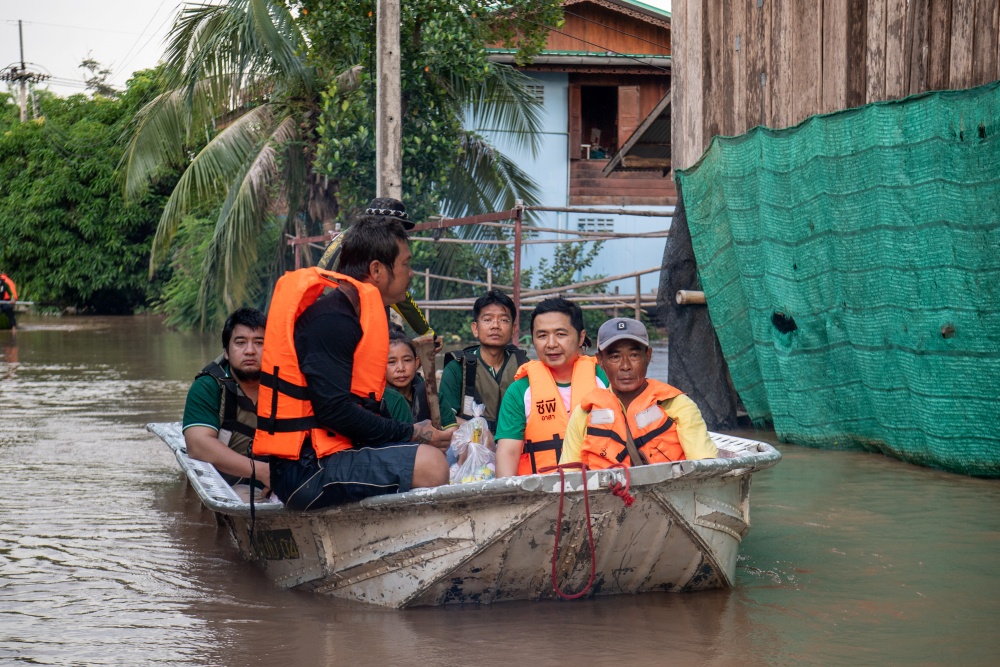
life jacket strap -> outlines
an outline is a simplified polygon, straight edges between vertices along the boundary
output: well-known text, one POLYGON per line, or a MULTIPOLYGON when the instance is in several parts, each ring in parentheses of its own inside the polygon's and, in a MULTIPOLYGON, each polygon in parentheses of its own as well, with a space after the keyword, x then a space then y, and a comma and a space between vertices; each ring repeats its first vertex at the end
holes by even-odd
POLYGON ((523 448, 524 453, 528 454, 531 465, 532 474, 536 474, 538 469, 536 463, 535 454, 547 451, 555 451, 555 456, 557 463, 561 456, 563 440, 558 434, 554 434, 550 440, 538 441, 525 440, 523 448))
POLYGON ((652 430, 645 434, 634 439, 634 441, 640 449, 657 437, 668 431, 674 425, 674 420, 668 417, 664 424, 652 430))

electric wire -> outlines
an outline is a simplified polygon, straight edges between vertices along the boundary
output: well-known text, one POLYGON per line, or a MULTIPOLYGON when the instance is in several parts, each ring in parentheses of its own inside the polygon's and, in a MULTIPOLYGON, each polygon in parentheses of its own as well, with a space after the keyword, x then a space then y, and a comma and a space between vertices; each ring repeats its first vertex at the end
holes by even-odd
POLYGON ((568 11, 564 9, 563 14, 573 16, 582 20, 590 22, 610 30, 632 38, 661 48, 668 49, 669 46, 652 41, 624 31, 588 17, 568 11))
POLYGON ((535 21, 521 17, 510 17, 516 20, 544 28, 550 31, 601 49, 607 53, 611 53, 621 57, 636 61, 642 64, 670 74, 670 69, 652 63, 632 55, 622 53, 597 43, 589 41, 535 21))
MULTIPOLYGON (((135 35, 134 31, 126 31, 103 28, 84 26, 79 26, 63 24, 24 20, 20 21, 25 25, 38 25, 88 31, 96 31, 121 34, 130 35, 135 35)), ((13 20, 7 19, 2 22, 9 24, 17 24, 18 20, 13 20)))
MULTIPOLYGON (((167 0, 161 0, 161 2, 149 20, 125 55, 120 60, 124 62, 132 53, 136 46, 145 34, 147 30, 164 5, 167 0)), ((112 62, 108 69, 115 70, 115 63, 112 62)), ((149 40, 145 43, 142 48, 145 48, 149 40)), ((124 69, 124 65, 120 67, 124 69)), ((153 34, 155 35, 155 30, 153 34)))

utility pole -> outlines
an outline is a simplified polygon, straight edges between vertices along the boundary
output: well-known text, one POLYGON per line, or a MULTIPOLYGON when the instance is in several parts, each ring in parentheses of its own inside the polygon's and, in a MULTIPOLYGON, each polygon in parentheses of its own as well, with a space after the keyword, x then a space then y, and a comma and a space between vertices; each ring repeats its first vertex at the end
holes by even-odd
POLYGON ((377 51, 376 63, 377 77, 376 122, 376 196, 402 199, 401 112, 400 0, 378 0, 377 7, 376 43, 377 51))
POLYGON ((27 69, 24 57, 23 30, 22 20, 18 21, 20 53, 20 68, 15 65, 11 66, 8 70, 0 73, 0 81, 19 82, 19 95, 20 119, 22 123, 27 121, 27 83, 37 83, 49 78, 49 75, 33 72, 27 69))

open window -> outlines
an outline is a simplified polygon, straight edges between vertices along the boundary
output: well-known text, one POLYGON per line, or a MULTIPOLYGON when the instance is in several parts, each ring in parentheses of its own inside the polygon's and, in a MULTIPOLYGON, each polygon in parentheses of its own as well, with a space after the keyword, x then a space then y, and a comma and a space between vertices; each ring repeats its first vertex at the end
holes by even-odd
POLYGON ((573 83, 570 87, 570 159, 606 160, 615 154, 639 124, 639 86, 582 85, 573 83))
POLYGON ((606 159, 617 151, 618 92, 617 87, 605 86, 581 86, 581 159, 606 159))

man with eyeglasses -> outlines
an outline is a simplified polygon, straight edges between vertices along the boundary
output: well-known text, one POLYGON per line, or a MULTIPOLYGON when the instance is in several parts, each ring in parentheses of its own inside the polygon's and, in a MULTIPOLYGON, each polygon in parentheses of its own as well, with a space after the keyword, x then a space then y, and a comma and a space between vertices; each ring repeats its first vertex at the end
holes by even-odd
POLYGON ((493 289, 476 299, 473 308, 472 334, 480 344, 447 354, 439 389, 439 399, 443 429, 454 428, 472 418, 472 403, 476 402, 485 405, 484 416, 492 432, 496 431, 500 405, 505 392, 513 381, 517 369, 528 360, 525 352, 512 344, 513 322, 517 310, 511 298, 499 290, 493 289))

